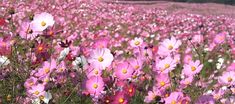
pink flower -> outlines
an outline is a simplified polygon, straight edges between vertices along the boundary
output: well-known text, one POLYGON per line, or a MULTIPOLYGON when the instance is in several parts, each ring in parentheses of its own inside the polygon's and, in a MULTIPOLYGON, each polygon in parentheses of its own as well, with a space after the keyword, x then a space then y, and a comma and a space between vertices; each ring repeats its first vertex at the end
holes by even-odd
POLYGON ((141 38, 139 38, 135 37, 133 41, 132 39, 130 42, 130 45, 133 47, 140 47, 142 45, 143 41, 141 38))
POLYGON ((145 103, 149 103, 153 101, 155 99, 156 95, 153 91, 149 91, 147 96, 145 97, 144 101, 145 103))
POLYGON ((39 77, 47 75, 51 73, 56 67, 56 60, 52 59, 51 62, 46 61, 43 63, 43 67, 41 69, 40 67, 38 71, 35 75, 38 77, 39 77))
POLYGON ((116 76, 118 78, 122 80, 129 78, 131 78, 132 75, 134 70, 133 67, 126 62, 122 62, 122 63, 117 64, 115 68, 114 69, 114 73, 116 76))
POLYGON ((23 22, 20 27, 19 31, 21 31, 19 33, 20 37, 24 39, 31 40, 35 39, 38 35, 39 34, 42 32, 33 31, 32 28, 31 24, 28 22, 23 22))
POLYGON ((107 48, 108 47, 109 39, 107 38, 102 38, 97 40, 96 40, 94 44, 93 45, 94 48, 107 48))
POLYGON ((164 73, 157 75, 157 79, 156 77, 157 82, 157 86, 162 89, 164 89, 170 86, 170 80, 168 74, 164 73))
POLYGON ((138 71, 142 69, 142 66, 143 62, 140 58, 134 59, 136 58, 130 58, 128 61, 130 64, 135 70, 136 71, 138 71))
POLYGON ((126 97, 124 92, 117 92, 114 97, 113 102, 110 104, 128 104, 128 100, 127 95, 126 97))
POLYGON ((176 38, 175 37, 171 37, 171 39, 166 39, 162 42, 161 42, 159 47, 158 54, 161 55, 166 56, 173 52, 174 52, 178 49, 181 44, 181 41, 180 40, 176 40, 176 38))
POLYGON ((225 33, 220 33, 216 35, 215 34, 214 43, 219 44, 223 43, 225 41, 226 35, 225 33))
POLYGON ((91 94, 93 96, 97 96, 101 95, 102 90, 103 92, 104 87, 104 83, 102 77, 98 77, 94 76, 92 77, 90 77, 86 82, 86 88, 87 92, 91 94))
POLYGON ((231 63, 227 68, 226 70, 229 71, 235 71, 235 63, 231 63))
POLYGON ((169 56, 165 58, 166 59, 160 60, 157 64, 156 62, 156 67, 157 71, 160 71, 162 73, 167 73, 173 70, 174 70, 174 69, 176 66, 176 61, 169 56))
POLYGON ((58 66, 57 65, 56 72, 61 73, 65 71, 66 69, 65 62, 63 61, 62 60, 58 66))
POLYGON ((31 22, 33 31, 40 31, 38 32, 45 30, 47 27, 52 26, 53 26, 55 21, 54 20, 53 16, 51 14, 44 12, 40 14, 36 14, 34 17, 33 21, 31 22))
POLYGON ((105 69, 105 68, 110 66, 113 60, 113 58, 114 58, 109 49, 105 48, 98 48, 96 49, 91 51, 90 55, 90 59, 89 57, 88 61, 94 68, 101 69, 105 69))
POLYGON ((89 67, 86 71, 87 76, 88 78, 93 76, 97 76, 97 77, 102 75, 102 70, 91 67, 89 67))
POLYGON ((200 65, 200 61, 198 60, 194 62, 192 61, 191 60, 188 64, 184 64, 183 73, 187 76, 192 76, 199 73, 202 69, 203 65, 200 65))
POLYGON ((225 85, 234 85, 235 83, 235 78, 234 80, 235 72, 233 71, 229 71, 225 72, 221 75, 223 76, 220 76, 218 80, 220 84, 225 85))
POLYGON ((194 77, 192 76, 190 76, 180 81, 181 87, 184 88, 191 84, 193 80, 194 77))
POLYGON ((183 96, 183 93, 181 92, 172 92, 169 97, 165 98, 165 104, 178 104, 183 96))
POLYGON ((31 77, 29 78, 25 81, 24 86, 25 88, 29 88, 36 84, 38 80, 38 79, 34 77, 31 77))
POLYGON ((44 89, 45 88, 44 85, 40 84, 38 84, 33 86, 32 85, 31 89, 28 90, 28 93, 34 97, 36 97, 43 96, 45 92, 44 89))

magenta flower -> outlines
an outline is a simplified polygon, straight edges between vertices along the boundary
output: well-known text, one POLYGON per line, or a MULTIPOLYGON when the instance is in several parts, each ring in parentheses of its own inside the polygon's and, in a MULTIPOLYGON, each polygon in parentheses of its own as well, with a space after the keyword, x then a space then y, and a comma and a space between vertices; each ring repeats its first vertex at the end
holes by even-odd
POLYGON ((233 71, 229 71, 225 72, 221 75, 223 76, 220 76, 218 80, 220 84, 225 85, 234 85, 235 83, 235 78, 234 80, 235 72, 233 71))
POLYGON ((114 69, 114 73, 116 77, 122 80, 126 79, 131 78, 132 75, 134 70, 133 67, 126 62, 122 62, 122 63, 117 64, 115 68, 114 69))
POLYGON ((97 96, 101 95, 101 94, 104 89, 104 83, 102 77, 98 77, 95 76, 91 77, 86 81, 86 88, 87 92, 91 94, 93 96, 97 96))
POLYGON ((203 65, 199 63, 201 62, 198 60, 194 61, 196 62, 191 61, 187 64, 184 65, 183 72, 186 76, 192 76, 199 73, 202 69, 203 65))
POLYGON ((158 71, 162 73, 167 73, 173 70, 174 70, 174 69, 176 66, 176 60, 173 59, 169 56, 165 58, 166 59, 160 60, 157 64, 156 62, 156 67, 157 71, 158 71))
POLYGON ((44 12, 43 13, 37 14, 35 15, 32 22, 31 21, 32 26, 32 30, 35 31, 39 31, 39 32, 44 30, 48 27, 51 26, 53 26, 55 21, 54 20, 53 16, 51 14, 44 12))
POLYGON ((98 48, 96 49, 91 51, 90 55, 90 59, 89 57, 88 61, 93 67, 94 65, 94 68, 102 69, 106 69, 105 68, 110 66, 113 60, 113 58, 114 58, 109 49, 105 48, 98 48))
POLYGON ((176 40, 176 38, 175 37, 171 37, 171 39, 166 39, 161 43, 160 44, 158 52, 159 55, 163 55, 166 56, 173 52, 174 52, 178 49, 181 44, 181 41, 180 40, 176 40))

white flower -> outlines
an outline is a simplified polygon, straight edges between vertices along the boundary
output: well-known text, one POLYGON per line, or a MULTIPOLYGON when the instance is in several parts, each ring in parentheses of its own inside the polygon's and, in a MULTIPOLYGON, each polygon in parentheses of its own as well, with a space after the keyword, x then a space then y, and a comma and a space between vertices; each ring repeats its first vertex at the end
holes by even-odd
POLYGON ((51 98, 52 100, 52 96, 50 92, 46 92, 43 99, 41 100, 45 102, 44 103, 48 104, 50 100, 51 98))
POLYGON ((78 67, 85 68, 88 64, 86 59, 83 55, 79 57, 74 58, 76 59, 72 62, 72 66, 73 65, 75 69, 80 68, 78 67))
POLYGON ((4 56, 0 56, 0 67, 8 65, 10 62, 8 58, 4 56))
POLYGON ((68 48, 64 48, 66 49, 62 50, 59 56, 58 60, 60 61, 64 59, 69 53, 70 49, 68 48))
POLYGON ((40 99, 38 98, 34 99, 33 98, 31 102, 33 103, 31 104, 40 104, 40 99))
POLYGON ((33 19, 32 23, 31 21, 33 31, 42 31, 46 29, 47 27, 52 26, 53 26, 55 21, 54 20, 52 15, 48 13, 44 12, 40 14, 36 14, 33 19))

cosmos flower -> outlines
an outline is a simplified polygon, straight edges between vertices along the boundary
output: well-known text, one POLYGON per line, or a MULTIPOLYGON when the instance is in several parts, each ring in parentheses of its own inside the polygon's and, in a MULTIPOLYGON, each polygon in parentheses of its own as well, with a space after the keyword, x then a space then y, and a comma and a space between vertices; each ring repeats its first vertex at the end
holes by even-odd
POLYGON ((174 69, 176 66, 176 60, 173 59, 169 56, 165 58, 166 59, 160 60, 160 61, 156 63, 156 70, 162 73, 167 73, 173 70, 174 70, 174 69))
POLYGON ((47 27, 52 26, 53 26, 55 22, 53 16, 51 14, 44 12, 43 13, 37 14, 35 15, 32 22, 31 21, 32 26, 32 30, 35 31, 41 32, 42 31, 46 29, 47 27))
POLYGON ((28 90, 29 95, 30 93, 33 97, 37 97, 35 98, 42 96, 40 95, 44 95, 45 91, 44 90, 45 87, 43 86, 45 85, 39 84, 32 86, 31 89, 28 90))
POLYGON ((223 73, 222 76, 220 76, 218 80, 220 84, 225 85, 234 85, 235 83, 235 78, 234 80, 235 72, 233 71, 227 71, 223 73))
POLYGON ((163 88, 164 89, 170 86, 170 80, 168 74, 162 73, 163 74, 158 74, 156 78, 158 79, 156 79, 157 81, 157 86, 162 89, 163 88))
POLYGON ((123 63, 118 63, 114 69, 114 73, 117 78, 122 80, 126 79, 131 78, 132 75, 134 70, 133 67, 126 62, 121 62, 123 63))
POLYGON ((224 33, 220 33, 216 35, 215 34, 214 43, 219 44, 223 43, 224 42, 226 38, 226 34, 224 33))
POLYGON ((165 99, 165 104, 178 104, 179 103, 181 98, 183 97, 183 93, 181 92, 172 92, 169 97, 165 98, 164 101, 165 99))
POLYGON ((4 66, 8 66, 6 65, 10 64, 10 60, 5 56, 0 56, 0 67, 4 66))
POLYGON ((29 23, 31 22, 22 22, 20 27, 19 32, 20 37, 24 39, 31 40, 35 39, 41 32, 37 31, 33 31, 32 28, 31 24, 29 23))
POLYGON ((91 94, 93 96, 97 96, 101 95, 101 94, 104 89, 104 83, 102 77, 98 77, 95 76, 91 77, 86 81, 86 88, 87 92, 91 94))
POLYGON ((29 78, 25 81, 24 86, 25 88, 29 88, 36 84, 37 84, 38 79, 34 77, 31 77, 29 78))
POLYGON ((194 63, 194 61, 190 61, 188 64, 184 64, 183 73, 187 76, 192 76, 199 73, 202 69, 203 65, 199 63, 201 62, 198 60, 197 59, 194 63))
POLYGON ((132 39, 130 42, 130 45, 133 47, 140 47, 142 45, 143 41, 141 38, 135 37, 133 41, 132 39))
POLYGON ((158 50, 158 54, 161 55, 166 56, 173 52, 174 52, 178 49, 181 44, 181 41, 180 40, 176 40, 176 38, 175 37, 171 37, 171 39, 166 39, 162 42, 161 42, 158 50))
POLYGON ((39 68, 37 73, 35 75, 39 77, 48 75, 49 74, 56 68, 56 60, 52 59, 51 62, 45 61, 43 64, 42 68, 39 68))
POLYGON ((109 49, 105 48, 98 48, 96 49, 91 51, 90 55, 90 59, 89 57, 88 61, 93 67, 94 65, 94 68, 102 69, 106 69, 105 68, 110 66, 113 60, 113 56, 110 51, 109 49))
POLYGON ((113 102, 110 104, 128 104, 128 100, 127 96, 125 96, 124 92, 119 92, 121 91, 117 92, 113 98, 113 102))

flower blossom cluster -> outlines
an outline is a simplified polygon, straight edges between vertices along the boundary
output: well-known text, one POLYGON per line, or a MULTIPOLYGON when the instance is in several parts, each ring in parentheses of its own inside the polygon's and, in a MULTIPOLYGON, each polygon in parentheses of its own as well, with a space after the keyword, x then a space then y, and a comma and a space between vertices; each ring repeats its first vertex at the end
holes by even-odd
POLYGON ((53 103, 58 104, 62 103, 107 104, 143 104, 147 103, 154 104, 215 104, 219 103, 226 104, 235 104, 235 20, 225 16, 204 16, 195 14, 179 13, 171 14, 164 10, 152 9, 144 9, 137 6, 116 4, 111 4, 93 0, 89 1, 85 0, 54 0, 57 2, 47 1, 44 2, 35 0, 23 2, 19 1, 4 0, 0 7, 0 48, 0 103, 39 104, 44 103, 49 104, 53 103))

